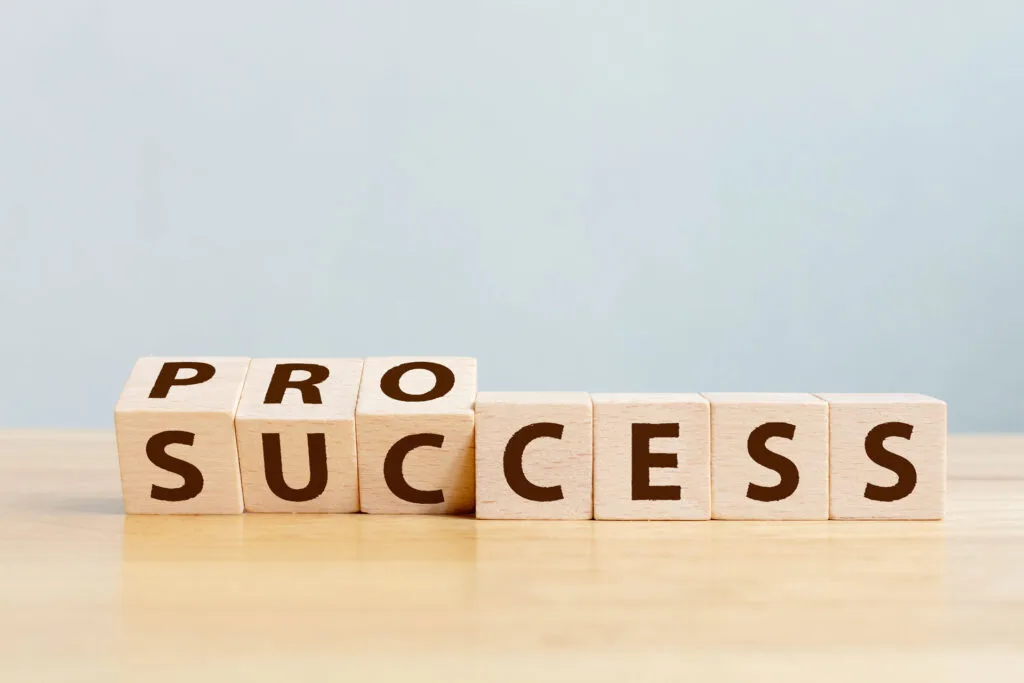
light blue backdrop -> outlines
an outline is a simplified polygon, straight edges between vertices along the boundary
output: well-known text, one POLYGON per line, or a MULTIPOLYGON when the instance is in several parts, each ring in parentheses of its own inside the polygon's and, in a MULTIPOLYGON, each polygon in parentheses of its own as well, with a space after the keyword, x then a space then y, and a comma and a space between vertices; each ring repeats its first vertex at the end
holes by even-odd
POLYGON ((0 2, 0 426, 110 426, 115 400, 135 358, 147 354, 354 356, 406 353, 476 355, 483 389, 922 391, 949 400, 952 430, 1024 430, 1024 2, 863 0, 856 2, 423 1, 393 2, 0 2))

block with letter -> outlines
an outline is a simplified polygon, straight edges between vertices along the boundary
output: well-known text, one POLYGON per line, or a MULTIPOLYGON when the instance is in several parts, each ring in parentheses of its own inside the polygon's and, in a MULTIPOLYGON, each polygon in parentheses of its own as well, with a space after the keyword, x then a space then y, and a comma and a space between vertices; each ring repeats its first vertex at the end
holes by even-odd
POLYGON ((592 398, 594 429, 594 518, 616 520, 708 520, 711 514, 710 470, 711 462, 710 437, 710 410, 708 401, 698 394, 593 394, 592 398))
POLYGON ((237 514, 244 511, 234 426, 234 418, 249 363, 248 358, 160 358, 146 357, 137 361, 115 408, 115 423, 125 511, 130 514, 201 514, 206 513, 237 514))
POLYGON ((474 400, 477 388, 477 364, 474 358, 426 357, 380 357, 365 359, 356 412, 356 426, 361 511, 369 513, 396 514, 455 514, 472 512, 474 502, 474 400))
POLYGON ((250 364, 235 419, 235 425, 245 509, 251 512, 293 512, 346 513, 359 512, 359 499, 355 426, 355 410, 363 363, 362 359, 253 359, 250 364))
POLYGON ((829 483, 828 474, 828 407, 824 400, 805 393, 704 393, 711 406, 711 448, 712 518, 746 520, 828 520, 829 483))
POLYGON ((593 515, 593 428, 591 399, 587 393, 553 392, 482 392, 477 396, 476 467, 476 517, 482 519, 591 519, 593 515))
POLYGON ((830 405, 830 517, 834 519, 939 519, 943 518, 946 487, 947 410, 944 401, 918 394, 817 394, 830 405))

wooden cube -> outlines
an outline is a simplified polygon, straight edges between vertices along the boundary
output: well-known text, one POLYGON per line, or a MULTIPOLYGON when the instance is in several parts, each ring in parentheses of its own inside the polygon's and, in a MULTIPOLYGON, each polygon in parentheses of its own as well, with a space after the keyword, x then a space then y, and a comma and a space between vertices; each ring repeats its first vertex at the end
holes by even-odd
POLYGON ((938 399, 916 394, 831 394, 817 394, 829 404, 830 454, 830 517, 834 519, 939 519, 943 517, 946 486, 946 404, 938 399))
POLYGON ((368 513, 453 514, 472 512, 474 503, 474 399, 477 388, 476 360, 471 358, 424 357, 394 357, 390 358, 369 358, 365 361, 356 412, 356 426, 361 510, 368 513))
POLYGON ((711 447, 712 517, 716 519, 823 520, 828 518, 828 408, 826 402, 810 394, 794 393, 705 393, 711 405, 711 447))
POLYGON ((125 511, 130 514, 159 513, 213 513, 236 514, 244 511, 234 426, 234 418, 249 363, 248 358, 147 358, 137 361, 115 408, 115 423, 125 511))
POLYGON ((594 429, 594 519, 625 520, 708 520, 711 514, 711 491, 710 409, 708 401, 698 394, 593 394, 592 398, 594 429))
POLYGON ((359 497, 355 429, 355 410, 363 363, 362 359, 256 359, 251 362, 235 418, 235 425, 245 509, 251 512, 293 512, 346 513, 359 512, 359 497))
POLYGON ((476 435, 477 473, 476 517, 482 519, 591 519, 593 512, 593 429, 591 400, 587 393, 529 392, 481 392, 476 399, 477 429, 476 435))

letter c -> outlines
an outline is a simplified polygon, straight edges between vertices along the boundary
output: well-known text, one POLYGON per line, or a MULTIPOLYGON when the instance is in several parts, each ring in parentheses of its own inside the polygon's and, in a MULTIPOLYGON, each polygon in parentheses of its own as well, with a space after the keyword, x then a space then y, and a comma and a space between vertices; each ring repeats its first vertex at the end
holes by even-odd
POLYGON ((444 502, 443 491, 439 489, 435 490, 422 490, 412 487, 403 476, 403 465, 406 457, 410 451, 419 447, 426 446, 441 448, 445 437, 441 434, 425 433, 407 435, 399 440, 388 450, 383 464, 385 482, 390 491, 397 497, 410 503, 423 504, 439 504, 444 502))
POLYGON ((526 446, 533 440, 543 437, 562 439, 564 426, 562 424, 543 422, 524 426, 512 435, 505 448, 503 462, 504 475, 511 489, 517 494, 525 499, 537 502, 551 502, 563 499, 562 488, 558 485, 544 487, 536 485, 528 480, 523 469, 523 457, 526 446))

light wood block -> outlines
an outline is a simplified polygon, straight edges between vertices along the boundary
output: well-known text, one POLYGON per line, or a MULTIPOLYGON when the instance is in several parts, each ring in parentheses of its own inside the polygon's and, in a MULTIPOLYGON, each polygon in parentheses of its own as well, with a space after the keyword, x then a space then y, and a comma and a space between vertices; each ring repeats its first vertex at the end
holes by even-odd
POLYGON ((829 394, 817 394, 829 404, 830 454, 830 517, 834 519, 941 519, 944 515, 946 483, 947 410, 944 401, 917 394, 829 394))
POLYGON ((355 431, 355 411, 363 363, 362 359, 254 359, 250 364, 235 419, 235 425, 245 509, 251 512, 289 512, 350 513, 359 511, 359 497, 355 431))
POLYGON ((249 363, 248 358, 160 358, 146 357, 137 361, 115 408, 115 423, 125 512, 131 514, 237 514, 244 511, 234 426, 234 418, 249 363))
POLYGON ((711 443, 712 517, 716 519, 823 520, 828 518, 828 415, 826 402, 810 394, 793 393, 704 393, 711 405, 711 443))
POLYGON ((592 394, 594 430, 594 518, 614 520, 708 520, 711 514, 710 471, 710 403, 698 394, 592 394))
POLYGON ((593 428, 591 399, 587 393, 534 392, 481 392, 476 399, 477 430, 476 437, 477 468, 476 485, 477 489, 476 516, 481 519, 591 519, 593 514, 593 428))
POLYGON ((356 423, 361 511, 369 513, 394 514, 456 514, 472 512, 474 503, 474 399, 477 388, 477 360, 470 358, 426 357, 366 358, 356 412, 356 423))

